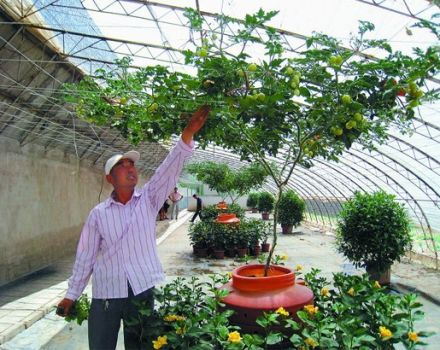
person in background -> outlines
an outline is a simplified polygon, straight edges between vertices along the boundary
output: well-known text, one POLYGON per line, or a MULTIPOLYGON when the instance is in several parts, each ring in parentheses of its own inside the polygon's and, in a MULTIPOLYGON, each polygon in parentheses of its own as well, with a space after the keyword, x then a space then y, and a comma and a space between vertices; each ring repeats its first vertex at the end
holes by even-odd
POLYGON ((195 213, 190 221, 192 223, 193 223, 198 215, 200 218, 200 213, 202 209, 202 200, 197 194, 193 194, 193 198, 196 199, 197 203, 196 204, 196 209, 195 213))
POLYGON ((174 217, 177 221, 178 218, 179 208, 179 201, 182 200, 183 196, 178 192, 178 188, 176 187, 175 186, 173 191, 169 196, 170 201, 171 199, 171 212, 170 217, 171 215, 171 221, 174 217))
POLYGON ((168 219, 167 215, 168 209, 171 206, 168 203, 168 198, 164 203, 159 212, 159 220, 162 221, 168 219))
POLYGON ((138 172, 135 165, 141 156, 137 151, 130 151, 123 154, 117 154, 108 159, 104 168, 106 180, 114 187, 110 197, 92 209, 83 227, 78 245, 72 276, 68 282, 68 289, 64 299, 58 305, 57 314, 63 316, 69 315, 75 300, 80 298, 93 272, 92 289, 92 301, 88 321, 88 332, 89 348, 111 350, 116 348, 121 319, 123 321, 125 349, 140 349, 145 347, 141 338, 143 330, 150 325, 148 317, 141 314, 138 309, 139 302, 154 309, 154 286, 158 283, 164 281, 164 274, 158 255, 156 244, 156 216, 180 175, 185 161, 191 156, 194 148, 193 135, 202 128, 210 111, 210 106, 202 106, 194 113, 181 134, 181 138, 167 156, 147 183, 141 188, 137 190, 138 172), (134 325, 132 319, 140 320, 134 325))

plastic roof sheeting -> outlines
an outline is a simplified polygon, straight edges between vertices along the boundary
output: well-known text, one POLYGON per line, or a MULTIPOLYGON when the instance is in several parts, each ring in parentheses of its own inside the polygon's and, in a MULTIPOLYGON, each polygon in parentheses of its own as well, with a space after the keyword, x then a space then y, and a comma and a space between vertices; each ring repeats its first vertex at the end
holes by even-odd
MULTIPOLYGON (((1 112, 0 131, 3 136, 20 139, 20 143, 39 142, 46 147, 60 147, 80 158, 90 158, 96 164, 116 149, 126 149, 130 146, 114 131, 89 125, 81 121, 57 102, 57 91, 63 82, 79 80, 82 74, 91 74, 98 68, 111 69, 115 59, 128 55, 133 58, 133 67, 160 64, 168 65, 174 69, 192 72, 194 68, 185 66, 182 49, 193 49, 200 44, 200 37, 189 30, 183 12, 185 6, 195 8, 210 21, 205 33, 215 32, 218 28, 214 19, 217 13, 239 18, 261 9, 281 11, 270 24, 279 29, 285 42, 285 46, 292 56, 304 47, 306 38, 314 32, 322 32, 337 38, 347 47, 350 34, 356 32, 359 20, 368 20, 377 26, 372 35, 389 40, 393 48, 409 54, 414 46, 425 48, 436 43, 436 37, 427 31, 410 27, 419 20, 438 21, 433 15, 440 12, 434 1, 414 0, 263 1, 232 0, 226 1, 190 0, 169 1, 69 0, 37 0, 32 4, 23 0, 7 1, 1 0, 0 5, 3 14, 0 35, 0 84, 2 94, 9 97, 0 99, 1 112), (43 48, 56 48, 57 55, 29 58, 28 47, 17 39, 24 34, 36 36, 43 48), (29 80, 30 72, 34 78, 29 80)), ((334 218, 343 202, 352 196, 355 190, 371 192, 381 188, 396 195, 408 208, 420 233, 420 250, 433 252, 430 235, 440 233, 440 140, 439 103, 421 107, 413 125, 413 132, 407 136, 392 130, 388 143, 370 153, 356 146, 346 152, 338 164, 317 159, 312 169, 296 168, 289 185, 307 200, 309 218, 331 226, 335 224, 334 218)), ((239 167, 242 163, 232 154, 213 146, 206 150, 197 150, 194 161, 214 159, 239 167)), ((143 170, 151 172, 163 158, 169 145, 150 145, 141 145, 147 155, 143 170)), ((256 46, 251 48, 257 61, 262 50, 256 46)), ((433 77, 428 83, 438 87, 440 77, 433 77)), ((226 34, 233 35, 237 29, 231 26, 226 34)), ((269 181, 266 187, 273 188, 273 184, 269 181)))

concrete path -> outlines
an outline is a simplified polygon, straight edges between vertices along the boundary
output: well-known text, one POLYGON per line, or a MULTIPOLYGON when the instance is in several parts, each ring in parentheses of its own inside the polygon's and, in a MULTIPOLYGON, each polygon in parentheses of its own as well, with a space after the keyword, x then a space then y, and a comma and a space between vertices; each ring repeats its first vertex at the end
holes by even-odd
MULTIPOLYGON (((9 340, 5 342, 0 338, 0 350, 31 350, 35 349, 56 350, 77 350, 87 349, 87 324, 81 326, 67 324, 64 320, 56 316, 53 311, 48 313, 64 294, 66 286, 66 281, 35 291, 45 283, 36 281, 35 285, 41 286, 31 288, 32 283, 18 293, 20 285, 16 287, 17 299, 2 305, 0 300, 0 326, 9 323, 11 317, 15 317, 15 326, 9 329, 11 333, 2 332, 3 340, 9 340), (38 294, 39 304, 30 304, 38 294), (26 296, 26 289, 34 292, 26 296), (13 312, 26 310, 13 316, 13 312), (25 313, 32 310, 31 314, 25 313), (11 334, 16 335, 12 339, 11 334), (47 315, 43 317, 42 312, 47 315)), ((231 271, 244 263, 231 259, 219 260, 199 259, 193 257, 187 234, 191 214, 184 212, 177 222, 173 221, 170 226, 158 240, 159 252, 168 280, 178 277, 195 276, 205 277, 210 274, 231 271)), ((288 254, 286 265, 293 267, 301 263, 306 271, 313 267, 321 269, 323 275, 330 278, 333 272, 344 271, 348 273, 361 273, 334 251, 334 236, 312 227, 298 227, 293 235, 279 235, 277 254, 288 254)), ((399 292, 418 291, 426 314, 424 320, 418 323, 420 329, 438 333, 428 340, 429 344, 425 349, 440 350, 440 272, 422 266, 406 260, 393 266, 392 271, 392 285, 399 292)), ((117 349, 123 349, 122 335, 120 336, 117 349)), ((249 215, 258 217, 258 213, 249 215)))

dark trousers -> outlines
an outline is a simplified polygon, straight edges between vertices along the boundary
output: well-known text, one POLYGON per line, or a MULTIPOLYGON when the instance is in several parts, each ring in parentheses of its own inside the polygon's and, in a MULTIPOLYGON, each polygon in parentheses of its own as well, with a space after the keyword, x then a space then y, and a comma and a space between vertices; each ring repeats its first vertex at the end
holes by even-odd
POLYGON ((148 326, 149 317, 139 313, 139 301, 153 310, 154 306, 154 301, 153 288, 143 292, 135 297, 130 286, 128 298, 106 299, 92 299, 88 323, 88 330, 89 348, 92 350, 115 350, 119 331, 122 318, 124 326, 124 341, 125 349, 134 349, 138 350, 146 348, 145 340, 142 346, 142 329, 148 326))
POLYGON ((201 217, 200 216, 201 208, 200 210, 196 210, 196 211, 191 220, 190 221, 190 222, 194 222, 197 216, 201 217))

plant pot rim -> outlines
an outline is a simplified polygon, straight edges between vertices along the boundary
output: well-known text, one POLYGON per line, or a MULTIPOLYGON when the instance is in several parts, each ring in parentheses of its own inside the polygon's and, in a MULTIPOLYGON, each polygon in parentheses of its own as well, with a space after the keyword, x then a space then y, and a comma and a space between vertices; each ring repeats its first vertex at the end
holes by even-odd
POLYGON ((243 291, 252 291, 256 292, 261 291, 274 290, 291 286, 295 283, 295 275, 292 269, 279 265, 270 265, 268 277, 264 275, 265 264, 252 264, 241 266, 233 270, 232 275, 232 285, 237 289, 243 291))

